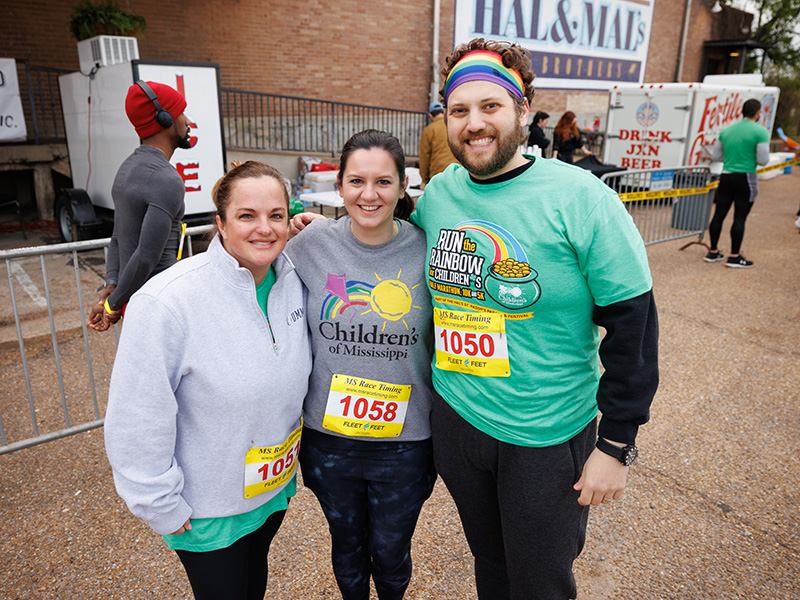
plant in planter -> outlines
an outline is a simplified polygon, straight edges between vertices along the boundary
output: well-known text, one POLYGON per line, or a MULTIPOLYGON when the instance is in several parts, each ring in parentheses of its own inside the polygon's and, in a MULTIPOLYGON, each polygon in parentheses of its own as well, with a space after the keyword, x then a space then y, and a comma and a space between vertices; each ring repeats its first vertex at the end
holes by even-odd
POLYGON ((143 16, 125 13, 114 0, 102 0, 96 3, 89 0, 84 0, 73 7, 70 29, 74 37, 79 41, 99 35, 130 35, 143 34, 146 28, 146 22, 143 16))

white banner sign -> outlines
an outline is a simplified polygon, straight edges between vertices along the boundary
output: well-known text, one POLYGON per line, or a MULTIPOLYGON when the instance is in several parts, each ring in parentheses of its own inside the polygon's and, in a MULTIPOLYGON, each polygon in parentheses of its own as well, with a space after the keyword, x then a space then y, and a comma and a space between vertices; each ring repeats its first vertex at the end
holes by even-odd
POLYGON ((459 45, 478 37, 516 42, 530 53, 537 88, 608 90, 617 83, 643 83, 651 31, 654 0, 456 0, 454 44, 459 45))
POLYGON ((171 161, 184 181, 185 191, 186 214, 213 212, 215 208, 210 194, 216 181, 224 175, 223 143, 220 122, 220 103, 217 70, 207 65, 181 65, 149 63, 141 60, 138 64, 138 77, 146 81, 152 81, 169 85, 181 93, 187 101, 186 115, 192 120, 189 124, 192 131, 190 149, 178 149, 173 155, 171 161))
POLYGON ((8 142, 23 141, 27 140, 27 134, 23 110, 19 90, 15 60, 8 58, 0 58, 0 142, 8 142))

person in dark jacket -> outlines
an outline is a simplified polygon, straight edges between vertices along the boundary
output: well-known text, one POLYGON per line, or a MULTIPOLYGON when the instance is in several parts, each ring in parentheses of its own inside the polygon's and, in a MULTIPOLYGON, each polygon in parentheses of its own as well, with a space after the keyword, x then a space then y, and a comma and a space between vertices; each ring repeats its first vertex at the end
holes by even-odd
POLYGON ((176 262, 181 238, 181 223, 185 208, 184 199, 185 189, 183 181, 175 167, 169 162, 175 150, 191 148, 190 119, 184 113, 187 104, 182 94, 169 86, 155 82, 136 81, 128 90, 125 102, 126 114, 142 143, 122 164, 116 174, 111 194, 115 206, 114 227, 107 258, 106 284, 100 291, 98 300, 91 309, 86 325, 97 331, 105 331, 122 317, 123 309, 133 294, 151 277, 165 270, 176 262))
POLYGON ((549 114, 543 111, 538 111, 534 116, 532 123, 529 130, 528 146, 537 146, 541 148, 543 156, 550 144, 550 140, 544 134, 543 128, 547 126, 549 119, 549 114))

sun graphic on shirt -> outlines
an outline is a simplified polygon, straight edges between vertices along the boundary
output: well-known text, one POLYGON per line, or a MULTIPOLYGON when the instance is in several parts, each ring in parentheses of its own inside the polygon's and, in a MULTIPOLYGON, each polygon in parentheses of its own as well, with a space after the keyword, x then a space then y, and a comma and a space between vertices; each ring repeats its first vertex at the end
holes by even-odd
POLYGON ((366 310, 351 312, 351 315, 363 315, 374 312, 383 318, 384 322, 381 331, 385 330, 387 321, 402 321, 407 330, 408 325, 404 318, 413 308, 422 310, 420 306, 414 305, 411 290, 422 284, 417 284, 410 288, 400 280, 402 268, 394 279, 383 279, 376 273, 377 284, 371 285, 365 282, 347 280, 346 276, 329 274, 327 283, 324 289, 330 293, 323 304, 320 318, 332 318, 343 315, 348 308, 358 309, 360 307, 366 310))
MULTIPOLYGON (((377 313, 387 321, 397 321, 401 319, 407 330, 409 326, 403 318, 413 308, 421 309, 421 307, 413 305, 413 301, 410 290, 406 284, 399 280, 402 269, 398 274, 396 279, 383 280, 375 273, 379 283, 373 288, 369 299, 370 309, 360 314, 366 314, 373 311, 377 313)), ((385 320, 381 331, 385 330, 386 322, 385 320)), ((412 289, 421 284, 416 284, 412 289)))
MULTIPOLYGON (((422 309, 418 306, 415 306, 407 285, 399 280, 402 269, 397 274, 398 279, 381 279, 376 272, 375 276, 379 283, 372 290, 369 300, 370 310, 366 310, 360 314, 364 315, 370 312, 375 312, 385 319, 381 332, 386 328, 386 321, 402 321, 408 330, 408 324, 404 318, 413 308, 422 309)), ((410 289, 416 288, 419 283, 410 289)))

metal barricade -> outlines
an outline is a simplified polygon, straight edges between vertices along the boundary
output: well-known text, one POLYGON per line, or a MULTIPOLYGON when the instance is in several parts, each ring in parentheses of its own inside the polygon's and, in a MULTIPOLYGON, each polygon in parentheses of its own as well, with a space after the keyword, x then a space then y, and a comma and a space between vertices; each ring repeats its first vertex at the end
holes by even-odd
MULTIPOLYGON (((0 258, 5 264, 8 282, 7 299, 0 322, 0 329, 16 328, 16 341, 12 333, 0 340, 0 455, 102 426, 107 387, 118 339, 118 330, 90 334, 86 322, 87 311, 86 296, 95 302, 97 285, 103 283, 105 259, 110 238, 0 251, 0 258), (38 261, 38 272, 29 268, 38 261)), ((213 230, 211 225, 188 228, 186 232, 186 255, 192 255, 192 238, 213 230)))
POLYGON ((653 169, 607 173, 600 178, 619 194, 636 225, 646 245, 698 235, 699 243, 709 222, 711 209, 716 191, 716 182, 711 182, 711 175, 708 167, 676 167, 671 169, 653 169))
POLYGON ((23 107, 28 123, 28 139, 36 144, 55 142, 64 142, 66 138, 58 80, 58 76, 70 72, 70 70, 45 67, 31 66, 27 60, 17 61, 24 70, 24 79, 19 79, 27 84, 27 95, 22 94, 23 107))
POLYGON ((224 134, 226 148, 233 148, 278 151, 292 151, 337 154, 345 142, 355 133, 367 128, 374 128, 388 131, 398 138, 407 156, 418 156, 420 134, 429 121, 427 112, 412 111, 363 105, 222 88, 222 112, 224 116, 224 134))

